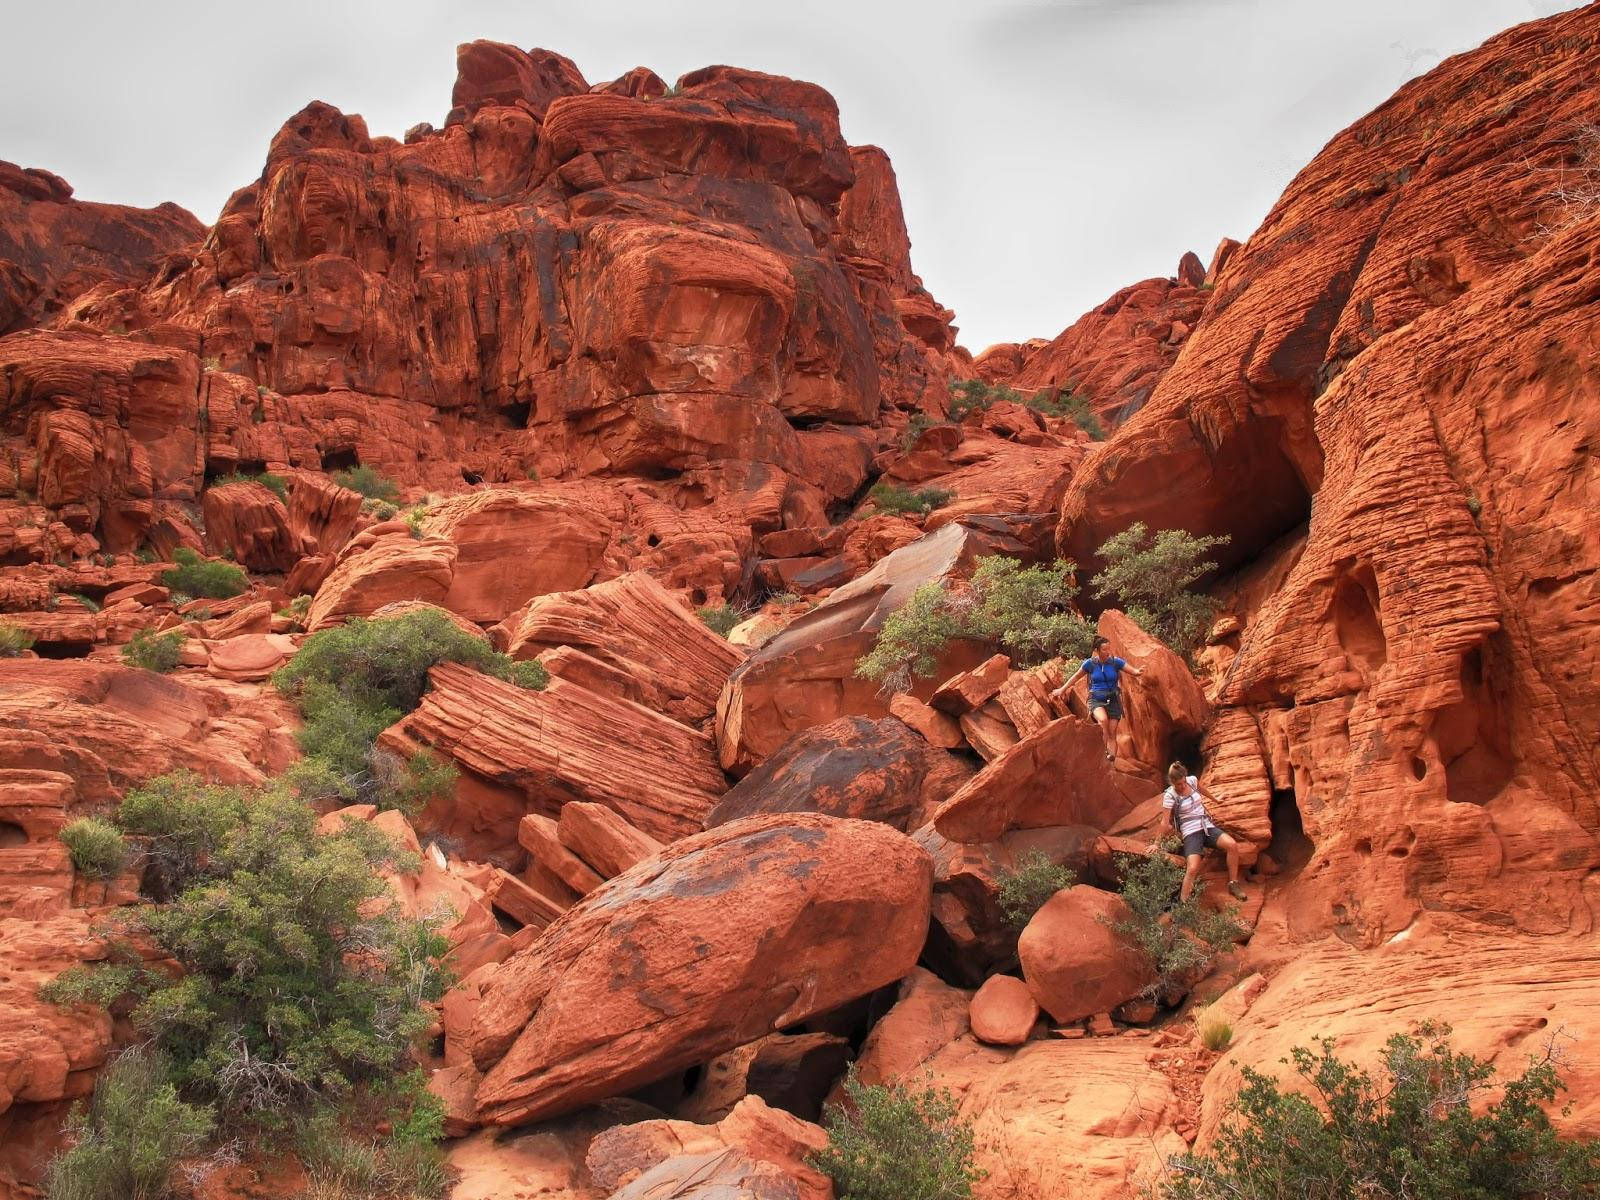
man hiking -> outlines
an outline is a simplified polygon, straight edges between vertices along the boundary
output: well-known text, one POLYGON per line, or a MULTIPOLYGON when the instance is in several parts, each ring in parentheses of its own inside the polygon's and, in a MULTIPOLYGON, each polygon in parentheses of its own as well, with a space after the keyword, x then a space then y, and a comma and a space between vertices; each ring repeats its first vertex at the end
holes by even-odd
POLYGON ((1109 640, 1098 635, 1093 641, 1091 656, 1083 661, 1077 671, 1051 694, 1063 697, 1081 675, 1089 679, 1089 708, 1092 719, 1100 726, 1105 746, 1105 758, 1109 763, 1116 758, 1116 736, 1123 714, 1120 698, 1120 674, 1125 671, 1136 677, 1144 674, 1142 669, 1134 667, 1112 653, 1109 640))
POLYGON ((1246 894, 1239 882, 1240 848, 1237 840, 1217 827, 1211 820, 1204 802, 1216 799, 1200 788, 1196 777, 1190 774, 1182 762, 1174 761, 1168 768, 1169 785, 1163 793, 1163 818, 1149 852, 1158 852, 1162 840, 1175 828, 1181 837, 1186 870, 1180 891, 1180 902, 1190 900, 1206 849, 1215 847, 1224 850, 1229 876, 1228 891, 1238 900, 1246 900, 1246 894))

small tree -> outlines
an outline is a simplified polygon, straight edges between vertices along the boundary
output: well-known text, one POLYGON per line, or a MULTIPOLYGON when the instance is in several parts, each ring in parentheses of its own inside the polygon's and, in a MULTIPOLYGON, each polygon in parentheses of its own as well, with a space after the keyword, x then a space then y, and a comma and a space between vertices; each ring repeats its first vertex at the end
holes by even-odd
POLYGON ((161 673, 169 673, 180 664, 183 644, 185 637, 183 632, 175 630, 160 635, 148 629, 138 630, 120 652, 123 661, 131 666, 161 673))
POLYGON ((1209 966, 1217 954, 1231 946, 1243 931, 1230 913, 1220 913, 1203 907, 1199 901, 1205 885, 1198 881, 1188 901, 1176 900, 1186 870, 1163 850, 1147 855, 1118 854, 1123 876, 1121 895, 1131 912, 1131 919, 1115 924, 1116 931, 1131 939, 1146 955, 1157 978, 1145 993, 1153 998, 1185 992, 1192 980, 1209 966))
POLYGON ((1227 536, 1196 537, 1182 530, 1163 530, 1152 536, 1143 522, 1137 522, 1103 544, 1097 553, 1105 565, 1095 578, 1096 594, 1102 600, 1120 600, 1131 620, 1181 654, 1189 654, 1202 643, 1217 609, 1211 597, 1190 590, 1199 579, 1217 568, 1217 563, 1203 558, 1214 547, 1228 544, 1227 536))
POLYGON ((1378 1078, 1335 1055, 1333 1038, 1320 1039, 1314 1048, 1296 1047, 1288 1060, 1316 1098, 1284 1091, 1276 1080, 1246 1066, 1232 1113, 1208 1152, 1172 1159, 1163 1194, 1169 1200, 1229 1200, 1236 1197, 1294 1197, 1309 1200, 1412 1200, 1496 1200, 1525 1197, 1552 1200, 1594 1196, 1600 1187, 1600 1142, 1560 1142, 1545 1110, 1563 1088, 1552 1046, 1519 1076, 1501 1084, 1491 1063, 1451 1049, 1448 1025, 1422 1024, 1411 1034, 1394 1034, 1381 1053, 1378 1078), (1503 1085, 1502 1098, 1486 1104, 1487 1095, 1503 1085))
MULTIPOLYGON (((183 968, 178 978, 147 969, 109 968, 135 1002, 132 1022, 172 1058, 175 1082, 189 1095, 216 1102, 234 1119, 280 1126, 290 1110, 318 1100, 342 1098, 363 1081, 382 1080, 396 1069, 431 1018, 423 1005, 440 997, 446 980, 437 960, 447 947, 429 923, 407 919, 393 902, 379 870, 413 868, 415 862, 371 824, 352 822, 329 834, 318 833, 316 813, 283 786, 223 794, 223 815, 207 808, 215 793, 188 790, 190 777, 167 777, 142 792, 117 814, 125 829, 164 840, 171 899, 142 909, 128 919, 183 968)), ((69 982, 56 989, 59 997, 94 994, 69 982)))
POLYGON ((1002 869, 996 873, 997 903, 1003 915, 1014 929, 1022 930, 1043 905, 1058 892, 1075 884, 1077 878, 1071 870, 1053 863, 1042 852, 1034 851, 1023 858, 1015 870, 1002 869))
POLYGON ((971 1123, 960 1118, 957 1102, 947 1089, 914 1091, 902 1084, 862 1085, 852 1065, 844 1083, 845 1105, 830 1108, 823 1119, 830 1140, 828 1147, 814 1155, 811 1162, 831 1178, 841 1200, 966 1200, 984 1173, 974 1166, 975 1144, 971 1123))
POLYGON ((47 1200, 159 1200, 168 1195, 172 1173, 180 1159, 200 1149, 214 1124, 209 1109, 184 1103, 170 1079, 165 1057, 138 1045, 124 1052, 102 1074, 87 1105, 75 1108, 67 1123, 69 1146, 50 1162, 43 1185, 47 1200))
POLYGON ((1088 651, 1094 627, 1070 607, 1076 592, 1070 563, 1059 561, 1050 566, 1022 567, 1018 560, 999 555, 981 558, 969 584, 948 590, 937 582, 921 586, 904 605, 885 619, 873 650, 857 661, 856 676, 880 681, 886 691, 904 691, 914 678, 932 675, 947 644, 958 637, 997 643, 1021 663, 1038 663, 1057 656, 1077 657, 1088 651))

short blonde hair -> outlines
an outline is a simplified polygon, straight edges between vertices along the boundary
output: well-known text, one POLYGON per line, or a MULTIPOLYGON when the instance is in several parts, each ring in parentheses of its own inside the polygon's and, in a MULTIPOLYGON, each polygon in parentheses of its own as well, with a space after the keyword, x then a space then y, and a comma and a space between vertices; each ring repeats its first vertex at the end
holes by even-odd
POLYGON ((1187 778, 1188 774, 1188 770, 1184 763, 1180 761, 1173 761, 1169 766, 1167 773, 1170 782, 1174 784, 1181 782, 1187 778))

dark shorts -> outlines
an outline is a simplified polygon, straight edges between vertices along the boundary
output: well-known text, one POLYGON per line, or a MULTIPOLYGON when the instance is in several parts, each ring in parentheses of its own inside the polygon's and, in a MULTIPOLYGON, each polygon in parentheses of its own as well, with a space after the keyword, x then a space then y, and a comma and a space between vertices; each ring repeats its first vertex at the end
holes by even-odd
POLYGON ((1201 854, 1207 849, 1216 847, 1223 833, 1220 829, 1214 826, 1209 826, 1202 831, 1183 836, 1183 852, 1185 856, 1201 854))
POLYGON ((1123 719, 1123 712, 1120 700, 1120 693, 1113 693, 1108 696, 1090 693, 1089 706, 1091 717, 1096 708, 1106 708, 1108 719, 1119 720, 1123 719))

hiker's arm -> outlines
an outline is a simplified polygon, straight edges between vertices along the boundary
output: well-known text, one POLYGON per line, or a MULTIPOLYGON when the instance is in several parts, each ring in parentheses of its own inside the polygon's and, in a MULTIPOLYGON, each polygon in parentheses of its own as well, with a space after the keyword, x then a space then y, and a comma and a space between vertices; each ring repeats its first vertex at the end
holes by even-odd
POLYGON ((1052 691, 1051 695, 1064 695, 1084 673, 1081 664, 1078 669, 1064 682, 1057 688, 1052 691))
POLYGON ((1162 817, 1154 836, 1148 852, 1153 853, 1159 850, 1162 842, 1173 832, 1173 823, 1176 811, 1171 807, 1164 807, 1162 811, 1162 817))

